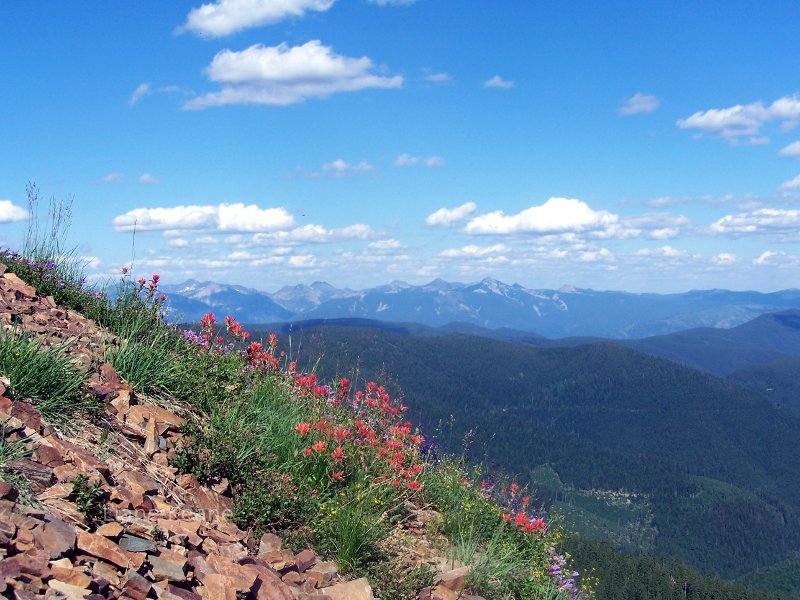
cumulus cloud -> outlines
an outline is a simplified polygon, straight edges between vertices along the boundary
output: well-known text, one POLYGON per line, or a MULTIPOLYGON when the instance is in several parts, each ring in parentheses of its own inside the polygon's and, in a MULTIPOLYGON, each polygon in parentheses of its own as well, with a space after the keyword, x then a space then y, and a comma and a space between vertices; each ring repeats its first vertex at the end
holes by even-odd
POLYGON ((660 100, 657 96, 644 94, 638 92, 630 97, 625 99, 621 104, 619 110, 619 115, 626 116, 643 113, 650 113, 656 111, 660 104, 660 100))
POLYGON ((760 101, 748 104, 738 104, 734 106, 725 108, 714 108, 704 111, 699 111, 686 118, 677 121, 678 128, 687 129, 696 129, 703 133, 717 136, 731 143, 737 143, 742 138, 749 138, 750 143, 764 143, 765 139, 760 134, 762 128, 766 123, 775 121, 780 122, 783 126, 800 118, 800 93, 789 96, 784 96, 767 105, 760 101))
POLYGON ((138 179, 139 183, 147 185, 151 185, 159 183, 160 181, 158 178, 149 173, 143 173, 138 179))
POLYGON ((588 250, 582 251, 578 254, 577 259, 583 262, 595 262, 603 260, 613 260, 614 256, 612 252, 606 248, 600 248, 596 250, 588 250))
POLYGON ((294 226, 294 218, 283 208, 274 208, 262 209, 255 205, 245 205, 241 203, 230 204, 200 206, 194 205, 165 208, 138 208, 113 218, 113 225, 116 231, 127 232, 136 230, 143 231, 165 231, 208 230, 224 232, 259 232, 286 229, 294 226))
POLYGON ((738 261, 737 257, 734 253, 723 252, 711 258, 711 263, 722 266, 733 264, 738 261))
POLYGON ((505 90, 511 89, 515 86, 515 82, 511 80, 507 80, 498 75, 496 75, 483 82, 483 87, 486 88, 502 89, 505 90))
POLYGON ((468 202, 452 209, 446 208, 441 208, 426 217, 425 222, 427 226, 434 226, 449 227, 457 223, 465 220, 469 218, 471 214, 477 210, 477 205, 473 202, 468 202))
POLYGON ((796 141, 783 148, 779 151, 779 155, 784 156, 791 157, 800 158, 800 141, 796 141))
POLYGON ((778 188, 779 191, 789 191, 793 190, 800 189, 800 174, 792 179, 785 182, 781 184, 778 188))
POLYGON ((129 98, 128 103, 130 106, 134 106, 140 99, 147 95, 151 93, 151 85, 148 83, 142 83, 137 87, 129 98))
POLYGON ((726 215, 710 225, 709 229, 712 233, 734 235, 760 235, 769 234, 781 236, 796 236, 800 230, 800 210, 769 208, 763 208, 752 211, 731 215, 726 215))
POLYGON ((252 104, 283 106, 301 102, 310 98, 324 98, 335 93, 356 91, 371 88, 384 89, 399 88, 403 82, 402 76, 381 76, 373 73, 374 65, 369 57, 354 58, 335 54, 330 47, 322 45, 319 40, 312 40, 300 46, 291 47, 284 43, 271 47, 255 44, 242 51, 223 50, 216 55, 206 71, 210 80, 222 84, 222 89, 191 99, 182 106, 186 109, 202 109, 213 106, 252 104))
POLYGON ((177 34, 188 31, 203 37, 222 37, 245 29, 277 23, 287 18, 302 17, 306 11, 327 11, 333 4, 335 0, 217 0, 217 2, 202 5, 191 10, 184 25, 176 29, 177 34))
POLYGON ((439 156, 422 157, 409 155, 409 154, 404 153, 395 158, 394 165, 398 167, 406 167, 419 165, 423 165, 429 167, 436 167, 444 165, 444 159, 439 156))
POLYGON ((7 200, 0 200, 0 223, 6 223, 23 221, 28 219, 30 215, 27 210, 15 204, 11 201, 6 199, 7 200))
POLYGON ((466 226, 466 232, 476 234, 511 234, 522 233, 545 234, 568 232, 580 232, 601 231, 618 227, 618 216, 604 210, 596 211, 580 200, 565 198, 551 198, 544 204, 528 208, 514 215, 507 215, 502 211, 495 211, 472 218, 466 226))
POLYGON ((182 238, 175 238, 167 241, 167 246, 175 248, 181 248, 189 246, 189 240, 182 238))
POLYGON ((497 244, 490 246, 467 245, 460 248, 455 248, 447 249, 441 252, 440 256, 447 258, 458 258, 481 257, 498 254, 509 251, 509 247, 503 244, 497 244))

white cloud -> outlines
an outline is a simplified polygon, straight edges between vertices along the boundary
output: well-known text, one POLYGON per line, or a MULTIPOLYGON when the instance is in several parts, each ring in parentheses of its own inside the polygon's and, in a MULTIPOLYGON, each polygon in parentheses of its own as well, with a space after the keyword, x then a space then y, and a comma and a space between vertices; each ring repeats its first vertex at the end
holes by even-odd
POLYGON ((27 220, 30 216, 27 210, 14 204, 9 200, 0 200, 0 223, 18 222, 20 221, 27 220))
POLYGON ((224 232, 261 232, 288 228, 294 226, 294 218, 283 208, 274 208, 262 209, 255 205, 245 205, 241 203, 230 204, 200 206, 194 205, 165 208, 138 208, 113 218, 113 224, 116 231, 127 232, 135 230, 144 231, 159 231, 212 230, 224 232))
POLYGON ((167 246, 177 248, 189 247, 189 241, 183 238, 174 238, 167 242, 167 246))
POLYGON ((621 104, 619 111, 620 115, 625 116, 643 113, 650 113, 656 111, 660 104, 660 100, 657 96, 644 94, 638 92, 631 97, 625 99, 621 104))
POLYGON ((134 106, 140 99, 147 95, 151 93, 151 85, 148 83, 142 83, 137 87, 129 98, 128 103, 130 106, 134 106))
POLYGON ((800 141, 796 141, 783 148, 779 151, 779 155, 783 156, 800 158, 800 141))
POLYGON ((749 234, 759 235, 768 234, 783 236, 796 236, 800 230, 800 210, 793 210, 770 208, 763 208, 754 211, 725 216, 710 225, 710 232, 718 234, 740 235, 749 234))
POLYGON ((800 174, 792 179, 785 182, 781 184, 778 188, 779 191, 788 191, 793 190, 800 189, 800 174))
POLYGON ((720 266, 728 265, 736 263, 738 259, 736 255, 732 253, 723 252, 711 258, 711 262, 717 265, 722 265, 720 266))
POLYGON ((513 215, 507 215, 501 211, 496 211, 475 217, 466 225, 465 232, 477 234, 506 234, 525 233, 544 234, 564 232, 578 232, 601 231, 617 227, 618 216, 604 210, 596 211, 580 200, 564 198, 551 198, 542 205, 533 206, 513 215))
POLYGON ((309 254, 307 255, 296 255, 289 257, 288 261, 288 265, 292 267, 299 268, 309 268, 317 266, 317 258, 313 255, 309 254))
POLYGON ((658 248, 649 248, 641 249, 636 252, 636 256, 657 257, 664 257, 671 258, 688 256, 688 251, 677 249, 669 245, 666 245, 658 248))
POLYGON ((208 78, 223 85, 222 89, 190 100, 182 106, 186 109, 203 109, 208 107, 236 104, 257 104, 283 106, 304 101, 309 98, 324 98, 337 92, 351 92, 370 88, 387 89, 400 87, 404 81, 401 76, 390 77, 373 74, 373 61, 367 57, 353 58, 335 54, 330 47, 322 45, 319 40, 312 40, 301 46, 290 47, 285 43, 271 47, 255 44, 242 51, 223 50, 216 55, 207 69, 208 78))
POLYGON ((678 120, 677 125, 683 129, 697 129, 702 132, 718 136, 732 143, 737 143, 740 139, 749 137, 752 143, 764 143, 764 138, 759 135, 762 127, 768 122, 777 121, 781 122, 783 126, 800 118, 800 95, 796 94, 791 96, 784 96, 767 105, 760 101, 744 105, 740 104, 726 108, 714 108, 704 111, 698 111, 687 118, 678 120))
POLYGON ((513 81, 504 79, 498 75, 496 75, 491 78, 483 82, 483 87, 488 88, 502 89, 506 90, 514 88, 515 82, 513 81))
POLYGON ((455 248, 447 249, 441 252, 440 256, 448 258, 483 257, 489 255, 498 254, 509 251, 509 247, 503 244, 496 244, 491 246, 487 246, 467 245, 460 248, 455 248))
POLYGON ((679 235, 678 229, 670 227, 653 230, 648 236, 653 239, 661 240, 672 239, 679 235))
POLYGON ((106 183, 123 183, 125 180, 125 174, 118 172, 111 172, 101 177, 101 182, 106 183))
POLYGON ((425 80, 432 83, 445 83, 451 81, 451 78, 449 74, 445 72, 440 72, 436 73, 432 73, 424 77, 425 80))
POLYGON ((138 179, 139 183, 147 185, 151 185, 159 183, 160 181, 158 178, 149 173, 143 173, 138 179))
POLYGON ((404 247, 400 241, 396 239, 390 238, 391 239, 379 240, 368 243, 367 247, 374 250, 381 251, 392 250, 399 249, 404 247))
POLYGON ((243 239, 231 240, 230 243, 236 243, 242 246, 255 245, 262 245, 320 243, 357 239, 362 240, 374 237, 374 232, 371 227, 365 224, 355 224, 340 228, 329 229, 317 224, 310 224, 285 231, 276 231, 269 233, 257 233, 249 239, 243 239))
POLYGON ((436 226, 449 227, 458 222, 463 221, 469 218, 471 214, 477 210, 477 205, 473 202, 468 202, 451 209, 445 208, 441 208, 426 217, 425 222, 428 226, 436 226))
POLYGON ((775 263, 771 259, 778 257, 782 257, 787 256, 782 252, 769 251, 765 251, 751 262, 752 264, 758 266, 770 265, 775 263))
POLYGON ((361 161, 357 163, 348 163, 341 159, 337 159, 329 163, 324 164, 322 168, 325 171, 331 172, 333 176, 337 176, 337 177, 360 173, 368 172, 374 170, 374 166, 366 161, 361 161))
POLYGON ((423 165, 429 167, 434 167, 443 166, 445 161, 442 157, 437 156, 423 157, 414 156, 404 153, 395 158, 394 165, 400 167, 406 167, 419 165, 423 165))
POLYGON ((335 0, 219 0, 212 4, 204 4, 190 11, 185 24, 177 29, 178 34, 187 30, 204 37, 220 37, 250 28, 277 23, 287 18, 303 16, 306 11, 327 11, 333 4, 335 0))
POLYGON ((577 257, 579 261, 586 262, 594 262, 602 260, 614 260, 614 254, 606 248, 601 248, 597 250, 588 250, 580 252, 577 257))

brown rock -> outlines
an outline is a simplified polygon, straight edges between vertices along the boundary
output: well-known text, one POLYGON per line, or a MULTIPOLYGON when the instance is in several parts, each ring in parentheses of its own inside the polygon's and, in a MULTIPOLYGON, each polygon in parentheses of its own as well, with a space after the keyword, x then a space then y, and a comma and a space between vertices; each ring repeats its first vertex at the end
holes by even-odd
POLYGON ((127 593, 134 591, 140 593, 144 598, 148 595, 152 588, 151 583, 146 580, 142 575, 133 570, 129 570, 126 574, 121 588, 127 593))
POLYGON ((298 573, 302 573, 304 572, 310 567, 317 563, 317 558, 313 551, 307 549, 302 551, 294 557, 295 562, 298 573))
POLYGON ((457 600, 458 596, 457 592, 454 591, 442 585, 438 585, 431 590, 431 600, 457 600))
POLYGON ((232 499, 221 495, 209 489, 202 486, 193 475, 186 475, 181 478, 180 483, 188 492, 194 505, 204 511, 204 516, 207 521, 211 523, 215 521, 221 522, 230 520, 232 516, 233 504, 232 499))
POLYGON ((115 475, 116 480, 125 482, 131 490, 138 494, 146 495, 153 494, 158 492, 158 485, 150 478, 138 471, 132 470, 123 470, 115 475))
POLYGON ((64 462, 60 452, 53 447, 42 445, 39 446, 34 454, 35 459, 42 464, 52 468, 64 465, 64 462))
POLYGON ((236 600, 236 587, 231 579, 225 575, 217 574, 209 574, 203 581, 203 585, 207 594, 208 600, 236 600))
POLYGON ((57 559, 73 550, 76 543, 76 535, 74 527, 68 525, 59 519, 54 517, 49 517, 48 521, 42 526, 35 529, 33 533, 34 541, 37 547, 43 550, 49 555, 50 559, 57 559))
POLYGON ((120 567, 128 569, 138 569, 144 561, 145 557, 145 553, 135 553, 124 550, 112 541, 102 536, 82 531, 79 531, 77 538, 77 547, 84 552, 112 563, 120 567))
POLYGON ((237 542, 232 543, 222 544, 218 544, 218 551, 221 556, 228 558, 234 561, 238 561, 241 558, 248 556, 248 551, 243 545, 237 542))
POLYGON ((116 538, 124 532, 124 528, 119 523, 115 522, 110 522, 104 524, 96 529, 95 533, 104 537, 111 538, 116 538))
POLYGON ((187 563, 187 559, 183 555, 167 550, 160 550, 158 555, 148 555, 147 559, 150 564, 152 573, 154 578, 159 580, 182 581, 185 579, 185 571, 187 563))
POLYGON ((55 579, 51 579, 48 583, 48 586, 53 590, 63 595, 68 600, 84 599, 92 593, 90 590, 55 579))
POLYGON ((274 550, 258 556, 272 568, 276 570, 280 570, 293 567, 295 564, 295 558, 293 553, 289 550, 274 550))
POLYGON ((351 581, 337 584, 321 590, 333 600, 375 600, 370 586, 366 578, 361 578, 351 581))
POLYGON ((250 592, 258 576, 258 571, 251 565, 240 565, 226 558, 216 555, 207 555, 206 560, 207 564, 217 573, 230 578, 237 591, 246 593, 250 592))
MULTIPOLYGON (((181 600, 200 600, 202 597, 195 593, 172 584, 168 584, 165 589, 171 594, 181 600)), ((159 596, 160 598, 165 596, 159 596)))
POLYGON ((38 433, 41 429, 42 425, 42 420, 40 412, 30 404, 19 400, 14 402, 11 408, 11 416, 20 419, 25 425, 38 433))
POLYGON ((5 481, 0 480, 0 499, 7 500, 14 502, 18 499, 19 493, 16 487, 9 483, 5 481))
POLYGON ((258 554, 264 554, 276 550, 282 550, 282 541, 280 537, 271 533, 265 533, 261 538, 259 544, 258 554))
POLYGON ((2 276, 9 285, 10 289, 20 293, 24 297, 32 299, 37 297, 35 288, 27 284, 15 274, 10 272, 7 272, 2 276))
POLYGON ((465 586, 465 579, 472 570, 470 566, 464 566, 459 568, 448 571, 442 574, 438 579, 437 584, 458 592, 462 591, 465 586))

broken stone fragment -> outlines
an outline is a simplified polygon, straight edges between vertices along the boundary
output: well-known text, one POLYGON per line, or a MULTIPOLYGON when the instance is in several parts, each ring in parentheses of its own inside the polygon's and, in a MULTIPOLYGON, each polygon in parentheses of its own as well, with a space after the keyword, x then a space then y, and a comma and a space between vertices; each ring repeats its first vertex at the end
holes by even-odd
POLYGON ((340 583, 322 590, 322 592, 329 596, 333 600, 375 600, 370 586, 366 578, 361 578, 352 581, 340 583))
POLYGON ((126 569, 138 569, 143 563, 145 558, 145 554, 140 552, 132 552, 125 550, 112 541, 102 536, 82 531, 79 531, 77 537, 77 548, 90 555, 104 560, 126 569))

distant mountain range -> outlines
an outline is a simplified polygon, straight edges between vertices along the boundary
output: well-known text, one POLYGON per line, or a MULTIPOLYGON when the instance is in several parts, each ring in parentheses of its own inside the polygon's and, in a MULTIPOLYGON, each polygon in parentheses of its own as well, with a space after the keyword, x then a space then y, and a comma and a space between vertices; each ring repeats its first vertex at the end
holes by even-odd
POLYGON ((316 319, 361 318, 383 321, 417 323, 433 327, 455 323, 489 329, 506 328, 553 338, 573 336, 593 336, 618 339, 633 339, 666 334, 698 327, 727 328, 742 324, 762 314, 800 307, 800 289, 789 289, 771 293, 699 290, 675 294, 642 294, 563 287, 558 290, 532 289, 487 278, 476 284, 451 283, 440 279, 418 286, 398 281, 365 290, 339 289, 325 282, 285 287, 272 294, 240 286, 190 280, 179 285, 163 286, 174 320, 196 321, 208 311, 233 315, 243 323, 263 323, 316 319))

